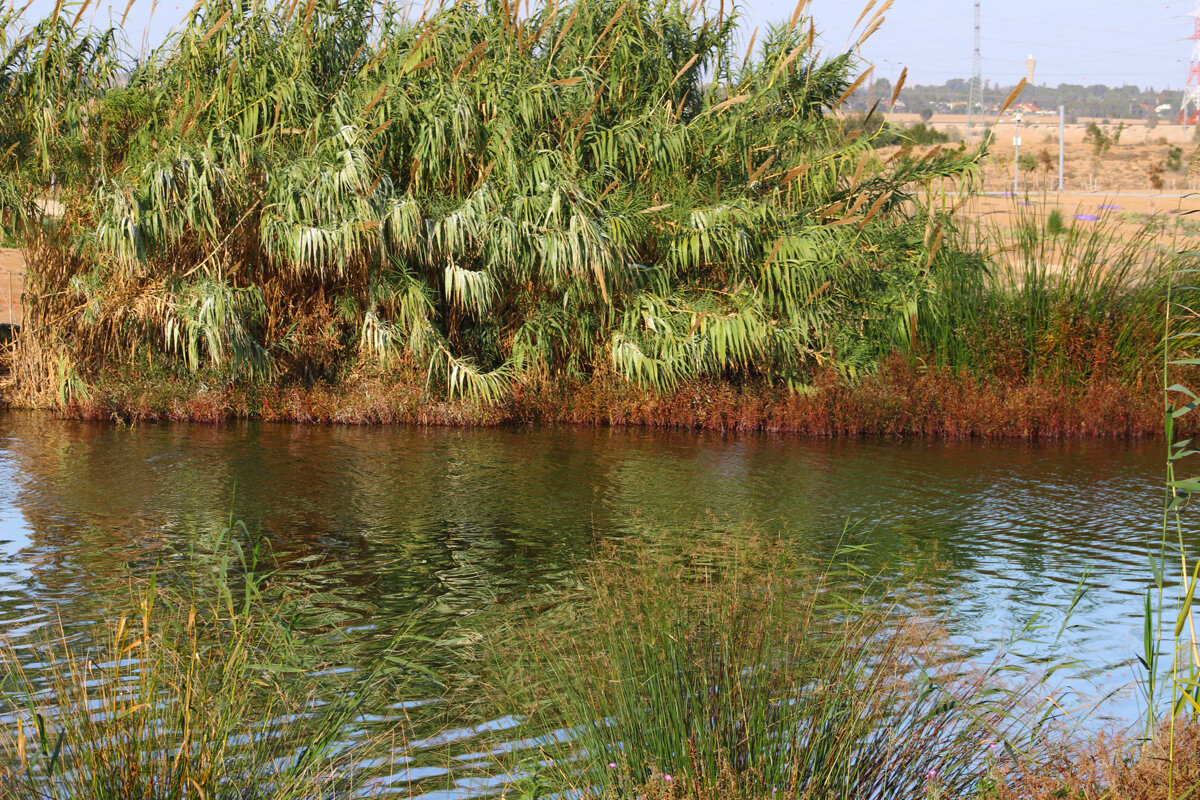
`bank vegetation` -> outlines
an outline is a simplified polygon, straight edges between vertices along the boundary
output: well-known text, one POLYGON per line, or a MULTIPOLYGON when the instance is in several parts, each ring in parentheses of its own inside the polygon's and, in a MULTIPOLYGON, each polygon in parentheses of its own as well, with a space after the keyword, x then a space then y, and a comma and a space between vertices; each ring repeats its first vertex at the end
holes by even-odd
MULTIPOLYGON (((873 432, 1004 435, 1127 434, 1157 430, 1157 400, 1150 393, 1169 253, 1152 239, 1114 245, 1104 229, 1047 234, 1034 224, 1024 243, 957 223, 946 187, 970 192, 983 151, 936 147, 878 159, 868 130, 842 125, 841 105, 868 77, 851 50, 822 55, 806 7, 747 38, 736 11, 645 0, 578 0, 519 8, 517 4, 452 2, 416 17, 394 3, 347 0, 275 2, 202 0, 159 48, 135 51, 125 18, 104 31, 85 26, 87 5, 59 4, 45 20, 4 11, 0 56, 0 223, 26 254, 25 320, 10 349, 7 400, 93 417, 461 422, 536 420, 782 429, 814 433, 873 432), (999 275, 995 250, 1016 247, 1029 253, 1017 277, 999 275), (983 419, 964 414, 964 394, 995 411, 983 419), (1053 403, 1063 410, 1045 418, 1021 408, 1053 403)), ((860 26, 864 38, 882 23, 882 9, 869 8, 860 26)))

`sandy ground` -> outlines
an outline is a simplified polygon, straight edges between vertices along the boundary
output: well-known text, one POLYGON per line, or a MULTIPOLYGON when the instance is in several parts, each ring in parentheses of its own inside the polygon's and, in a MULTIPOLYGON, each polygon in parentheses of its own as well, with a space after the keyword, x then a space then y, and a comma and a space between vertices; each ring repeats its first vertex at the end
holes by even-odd
POLYGON ((24 262, 19 250, 8 248, 0 248, 0 324, 7 324, 11 323, 20 324, 22 317, 22 310, 20 299, 24 281, 24 262))
MULTIPOLYGON (((1093 120, 1112 135, 1123 124, 1119 139, 1105 153, 1097 153, 1092 145, 1084 141, 1090 119, 1064 128, 1064 191, 1174 193, 1200 191, 1200 174, 1188 174, 1189 161, 1200 145, 1196 126, 1160 124, 1148 129, 1144 120, 1093 120), (1178 149, 1179 162, 1171 169, 1170 154, 1173 147, 1178 149), (1155 174, 1162 187, 1155 186, 1155 174)), ((1059 132, 1057 116, 1038 116, 1024 114, 1020 127, 1021 155, 1031 154, 1038 160, 1038 166, 1031 172, 1022 172, 1020 183, 1022 190, 1056 189, 1058 180, 1059 132)), ((994 126, 996 134, 990 159, 985 169, 984 190, 990 192, 1011 191, 1013 186, 1014 154, 1013 140, 1018 128, 1010 113, 994 126)), ((929 124, 956 140, 966 134, 965 116, 935 115, 929 124)), ((916 114, 896 114, 889 119, 906 127, 920 120, 916 114)))
MULTIPOLYGON (((1090 118, 1079 118, 1076 123, 1064 125, 1067 144, 1082 143, 1089 123, 1093 122, 1103 127, 1115 129, 1123 123, 1122 144, 1157 143, 1163 138, 1166 144, 1182 145, 1199 143, 1195 137, 1197 126, 1185 126, 1161 122, 1153 128, 1148 128, 1145 120, 1130 120, 1090 118)), ((1022 112, 1022 136, 1034 136, 1035 141, 1025 138, 1022 145, 1038 144, 1048 135, 1052 135, 1056 142, 1059 128, 1057 112, 1047 115, 1022 112)), ((928 123, 938 129, 953 133, 966 134, 966 115, 935 114, 928 123)), ((1011 137, 1015 129, 1014 115, 1007 111, 996 128, 1000 138, 1011 137)), ((890 121, 907 126, 921 120, 918 114, 895 113, 887 117, 890 121)), ((997 125, 994 116, 986 120, 987 125, 997 125)))
MULTIPOLYGON (((981 195, 968 199, 958 209, 962 219, 1007 231, 1034 220, 1042 225, 1052 211, 1058 210, 1067 225, 1102 226, 1105 236, 1116 240, 1132 238, 1150 226, 1156 231, 1152 240, 1164 247, 1193 247, 1200 235, 1200 155, 1196 168, 1189 170, 1190 160, 1198 152, 1197 127, 1162 124, 1148 129, 1144 121, 1126 120, 1118 142, 1102 153, 1085 140, 1088 120, 1064 127, 1063 191, 1059 193, 1059 129, 1057 115, 1042 116, 1025 113, 1020 127, 1021 153, 1034 155, 1037 165, 1031 170, 1021 170, 1018 181, 1014 184, 1016 122, 1010 113, 995 127, 996 137, 980 180, 981 195)), ((956 137, 966 132, 964 116, 935 115, 929 124, 956 137)), ((1093 120, 1112 134, 1121 126, 1122 120, 1093 120)), ((919 121, 918 115, 893 115, 893 121, 907 126, 919 121)), ((882 151, 883 156, 895 151, 891 147, 882 151)))

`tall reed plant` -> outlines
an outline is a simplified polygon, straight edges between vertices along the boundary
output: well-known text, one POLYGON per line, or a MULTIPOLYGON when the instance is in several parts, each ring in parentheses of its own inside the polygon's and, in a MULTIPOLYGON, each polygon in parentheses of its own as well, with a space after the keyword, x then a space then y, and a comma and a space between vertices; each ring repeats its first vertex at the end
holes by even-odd
MULTIPOLYGON (((864 83, 853 50, 823 57, 804 0, 741 52, 737 9, 651 0, 547 0, 533 4, 449 2, 415 15, 393 0, 315 0, 309 3, 200 0, 158 50, 133 60, 123 27, 90 30, 84 3, 59 3, 44 20, 14 9, 0 14, 0 225, 20 232, 28 264, 26 316, 14 372, 19 390, 32 400, 71 402, 62 384, 95 385, 121 366, 169 365, 175 377, 202 375, 206 381, 337 380, 356 371, 396 371, 440 394, 497 404, 523 384, 606 375, 657 391, 704 379, 806 381, 824 367, 852 375, 872 367, 877 342, 934 258, 937 240, 908 199, 923 181, 972 183, 982 152, 947 149, 927 158, 877 159, 868 136, 845 131, 834 112, 864 83), (53 229, 45 226, 49 198, 62 215, 53 229)), ((889 6, 871 2, 863 12, 861 41, 878 29, 889 6)))
POLYGON ((299 606, 270 593, 254 547, 243 551, 233 530, 220 537, 214 555, 203 560, 185 581, 177 575, 152 578, 131 594, 129 607, 90 629, 68 629, 62 623, 22 639, 4 639, 0 651, 0 796, 34 800, 311 800, 360 796, 370 776, 360 769, 363 763, 387 762, 406 735, 400 722, 385 743, 362 729, 361 716, 414 673, 398 653, 400 641, 366 666, 346 670, 347 646, 334 644, 337 638, 301 631, 299 606))
POLYGON ((1036 716, 1028 716, 1024 689, 1004 688, 988 665, 945 661, 940 630, 906 601, 905 585, 855 569, 850 551, 823 565, 797 555, 780 543, 744 532, 718 540, 657 530, 635 543, 607 549, 585 570, 582 587, 553 610, 502 634, 511 643, 500 650, 508 680, 501 695, 521 701, 541 729, 565 732, 546 743, 541 766, 524 778, 547 792, 569 790, 597 797, 803 798, 807 800, 965 796, 990 781, 989 765, 1000 757, 1017 758, 1036 739, 1036 716))
POLYGON ((1166 481, 1160 542, 1151 557, 1154 584, 1146 590, 1144 620, 1144 652, 1141 659, 1146 675, 1147 731, 1164 726, 1166 774, 1170 798, 1179 797, 1200 790, 1200 774, 1190 775, 1192 786, 1177 784, 1176 759, 1194 767, 1195 753, 1177 752, 1177 718, 1200 721, 1200 645, 1193 608, 1200 573, 1200 559, 1189 552, 1184 513, 1195 493, 1200 491, 1200 476, 1180 476, 1176 469, 1196 452, 1192 437, 1180 438, 1176 429, 1200 404, 1200 396, 1189 386, 1195 366, 1200 365, 1194 341, 1198 335, 1191 328, 1199 316, 1191 299, 1196 289, 1192 284, 1200 269, 1196 266, 1200 252, 1186 251, 1181 254, 1184 262, 1173 271, 1163 332, 1162 369, 1166 455, 1166 481), (1170 588, 1173 584, 1175 597, 1171 597, 1170 588))
POLYGON ((1074 384, 1105 378, 1150 389, 1157 384, 1170 276, 1177 257, 1151 224, 1131 230, 1117 215, 1107 215, 1094 222, 1077 222, 1061 233, 1051 232, 1043 206, 1015 206, 1012 216, 1001 221, 980 221, 958 233, 973 244, 952 249, 960 262, 965 252, 979 252, 984 264, 963 263, 950 265, 937 276, 937 291, 928 296, 920 320, 920 346, 915 352, 937 363, 967 369, 1008 382, 1038 379, 1074 384))

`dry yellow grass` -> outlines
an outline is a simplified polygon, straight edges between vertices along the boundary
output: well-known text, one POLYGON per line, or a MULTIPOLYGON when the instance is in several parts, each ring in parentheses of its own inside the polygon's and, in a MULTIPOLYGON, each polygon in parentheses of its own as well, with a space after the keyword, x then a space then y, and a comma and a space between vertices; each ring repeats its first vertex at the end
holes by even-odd
POLYGON ((23 311, 20 300, 23 288, 25 264, 20 251, 12 248, 0 248, 0 324, 20 323, 23 311))

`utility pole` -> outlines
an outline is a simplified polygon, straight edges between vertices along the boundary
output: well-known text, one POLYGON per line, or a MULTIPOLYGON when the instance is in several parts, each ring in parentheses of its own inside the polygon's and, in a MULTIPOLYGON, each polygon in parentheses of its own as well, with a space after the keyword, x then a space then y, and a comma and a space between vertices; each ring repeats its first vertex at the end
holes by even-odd
POLYGON ((1058 190, 1061 195, 1064 187, 1065 136, 1065 105, 1059 105, 1059 120, 1060 124, 1059 137, 1059 171, 1058 190))
POLYGON ((1014 150, 1014 197, 1019 193, 1019 173, 1020 169, 1019 156, 1019 152, 1021 143, 1020 130, 1020 125, 1023 118, 1019 111, 1015 113, 1016 132, 1013 138, 1014 150))
POLYGON ((1195 42, 1188 66, 1188 75, 1180 111, 1180 121, 1183 126, 1184 141, 1187 142, 1187 130, 1190 120, 1190 115, 1195 111, 1200 111, 1200 0, 1196 0, 1194 9, 1189 16, 1193 17, 1193 32, 1188 38, 1195 42))
POLYGON ((970 143, 973 132, 977 104, 982 112, 982 68, 981 45, 981 0, 975 0, 974 7, 974 47, 973 70, 969 88, 967 127, 967 142, 970 143))

